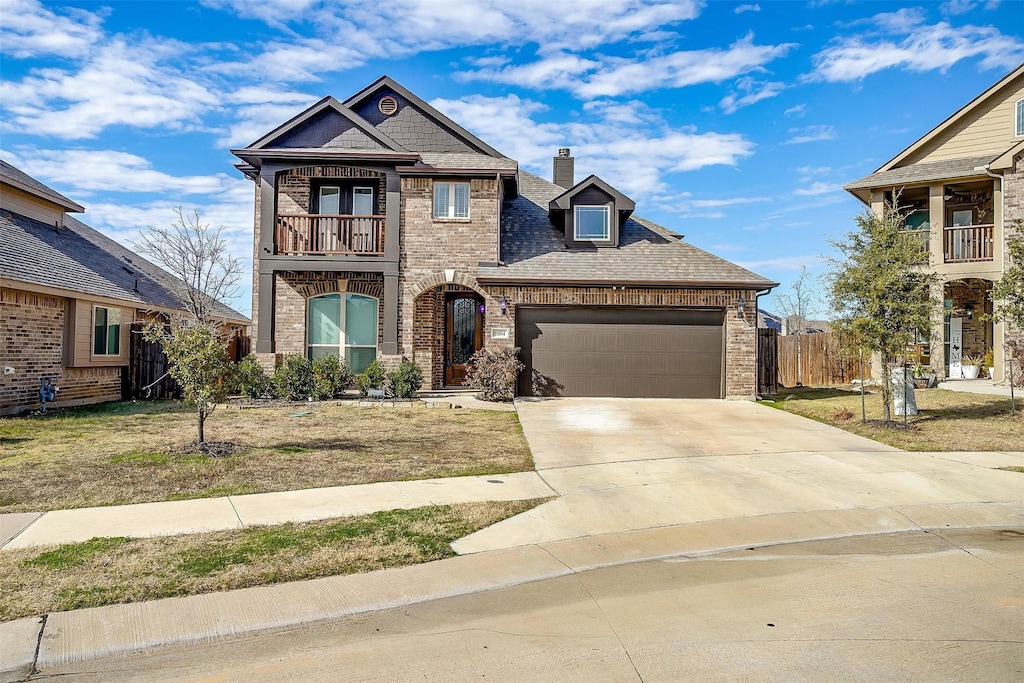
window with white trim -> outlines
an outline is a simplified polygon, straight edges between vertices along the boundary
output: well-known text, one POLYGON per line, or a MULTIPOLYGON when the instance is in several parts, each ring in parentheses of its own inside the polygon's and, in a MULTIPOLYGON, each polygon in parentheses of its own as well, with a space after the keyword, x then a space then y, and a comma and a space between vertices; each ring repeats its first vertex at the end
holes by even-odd
POLYGON ((576 206, 574 220, 574 239, 578 241, 597 241, 610 239, 610 210, 607 205, 600 206, 576 206))
POLYGON ((1020 137, 1024 136, 1024 97, 1015 103, 1015 136, 1020 137))
POLYGON ((120 341, 121 309, 95 306, 93 319, 94 337, 93 356, 120 356, 120 341))
POLYGON ((307 355, 311 360, 325 355, 334 354, 345 359, 354 372, 361 373, 377 357, 378 302, 376 298, 358 294, 328 294, 310 298, 307 303, 307 355))
POLYGON ((438 219, 469 218, 470 214, 469 207, 470 186, 469 182, 434 182, 433 217, 438 219))

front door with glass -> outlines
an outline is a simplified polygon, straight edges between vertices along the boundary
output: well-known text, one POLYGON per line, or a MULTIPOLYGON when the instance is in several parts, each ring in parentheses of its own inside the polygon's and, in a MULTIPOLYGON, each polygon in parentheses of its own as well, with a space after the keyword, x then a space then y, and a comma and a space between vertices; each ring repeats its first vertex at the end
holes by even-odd
POLYGON ((478 295, 467 293, 447 294, 446 307, 446 321, 445 384, 449 386, 460 386, 464 383, 468 364, 472 356, 482 348, 482 316, 483 301, 478 295))

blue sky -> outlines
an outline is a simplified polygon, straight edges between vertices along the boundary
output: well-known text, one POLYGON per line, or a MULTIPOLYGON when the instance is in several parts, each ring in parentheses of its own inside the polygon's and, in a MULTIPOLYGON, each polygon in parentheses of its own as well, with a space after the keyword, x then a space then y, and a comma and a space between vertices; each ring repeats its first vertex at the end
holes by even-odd
MULTIPOLYGON (((637 213, 684 233, 688 241, 782 283, 781 294, 804 266, 821 273, 829 239, 849 230, 861 205, 839 187, 872 171, 1024 61, 1024 3, 1019 0, 926 2, 706 2, 683 0, 580 0, 325 2, 314 0, 204 0, 197 2, 48 2, 0 0, 0 156, 87 207, 82 220, 127 244, 136 239, 141 228, 170 225, 173 207, 197 208, 206 222, 226 226, 234 252, 248 260, 252 250, 252 185, 235 171, 229 149, 244 146, 328 93, 342 99, 386 73, 534 173, 550 178, 552 156, 560 146, 572 147, 578 179, 595 172, 636 200, 637 213)), ((233 305, 248 313, 251 295, 247 279, 233 305)))

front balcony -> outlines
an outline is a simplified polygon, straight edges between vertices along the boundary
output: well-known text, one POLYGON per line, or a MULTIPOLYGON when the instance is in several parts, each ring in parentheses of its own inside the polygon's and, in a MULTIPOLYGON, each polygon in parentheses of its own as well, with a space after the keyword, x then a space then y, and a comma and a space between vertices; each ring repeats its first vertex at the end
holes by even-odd
POLYGON ((945 263, 962 263, 994 261, 994 239, 995 225, 980 225, 945 227, 943 235, 943 254, 945 263))
POLYGON ((298 256, 348 256, 353 255, 384 256, 386 217, 382 215, 365 216, 324 214, 277 215, 274 246, 275 254, 298 256))

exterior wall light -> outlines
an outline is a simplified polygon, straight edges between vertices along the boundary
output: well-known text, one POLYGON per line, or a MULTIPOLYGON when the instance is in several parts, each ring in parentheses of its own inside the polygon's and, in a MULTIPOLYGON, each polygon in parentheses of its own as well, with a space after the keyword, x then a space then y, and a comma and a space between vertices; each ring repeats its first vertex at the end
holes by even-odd
POLYGON ((509 303, 505 296, 501 296, 498 301, 500 308, 501 314, 506 314, 508 309, 508 305, 509 303))
POLYGON ((743 298, 739 298, 736 303, 737 307, 737 318, 744 318, 744 316, 746 305, 746 300, 743 298))

